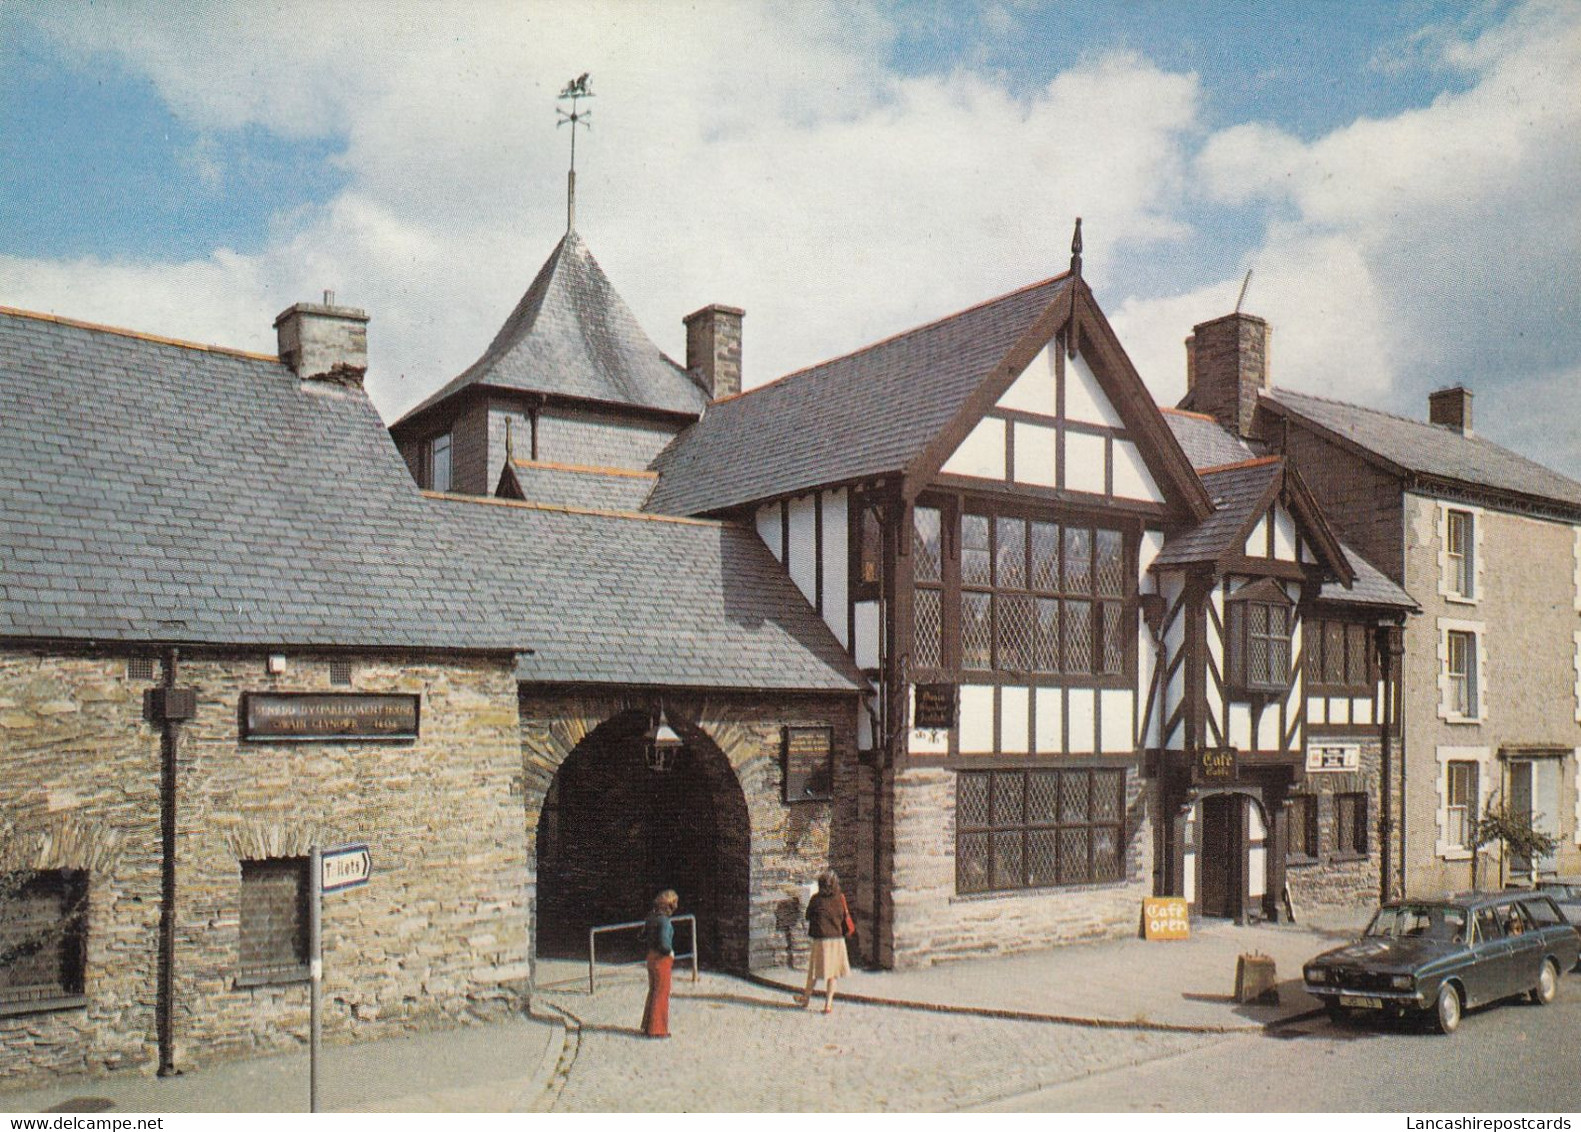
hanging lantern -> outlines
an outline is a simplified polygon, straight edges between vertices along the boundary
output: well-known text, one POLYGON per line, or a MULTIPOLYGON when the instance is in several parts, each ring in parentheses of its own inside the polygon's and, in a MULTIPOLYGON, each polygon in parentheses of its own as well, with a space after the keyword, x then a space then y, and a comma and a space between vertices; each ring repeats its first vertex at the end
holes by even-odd
POLYGON ((673 769, 676 757, 684 746, 684 741, 668 722, 662 706, 656 723, 651 726, 645 736, 645 757, 648 770, 658 773, 664 773, 673 769))

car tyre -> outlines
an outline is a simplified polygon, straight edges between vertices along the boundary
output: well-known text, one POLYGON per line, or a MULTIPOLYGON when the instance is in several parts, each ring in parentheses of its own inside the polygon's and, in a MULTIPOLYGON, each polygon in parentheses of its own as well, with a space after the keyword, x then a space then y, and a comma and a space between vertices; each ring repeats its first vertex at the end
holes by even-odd
POLYGON ((1435 1004, 1434 1019, 1437 1030, 1444 1035, 1452 1034, 1458 1027, 1461 1021, 1463 1005, 1457 987, 1447 982, 1441 985, 1435 1004))
POLYGON ((1334 1023, 1343 1023, 1349 1016, 1349 1011, 1335 1001, 1327 1001, 1322 1005, 1328 1020, 1334 1023))
POLYGON ((1559 975, 1555 962, 1551 959, 1544 959, 1537 985, 1530 990, 1529 994, 1532 1002, 1538 1005, 1546 1005, 1552 1002, 1557 995, 1559 975))

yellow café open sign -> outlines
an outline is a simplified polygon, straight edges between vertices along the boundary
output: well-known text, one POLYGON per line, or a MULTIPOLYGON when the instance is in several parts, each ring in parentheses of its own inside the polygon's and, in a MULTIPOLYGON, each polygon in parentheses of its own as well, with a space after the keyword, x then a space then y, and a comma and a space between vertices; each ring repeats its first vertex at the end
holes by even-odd
POLYGON ((1189 938, 1190 930, 1187 900, 1179 897, 1150 897, 1143 900, 1143 917, 1144 935, 1147 940, 1184 940, 1189 938))

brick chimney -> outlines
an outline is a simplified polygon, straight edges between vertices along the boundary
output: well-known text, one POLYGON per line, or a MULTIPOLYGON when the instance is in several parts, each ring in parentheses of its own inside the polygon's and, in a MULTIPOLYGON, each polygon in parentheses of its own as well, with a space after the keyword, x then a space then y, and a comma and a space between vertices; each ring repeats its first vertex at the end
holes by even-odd
POLYGON ((334 291, 325 291, 323 304, 297 303, 281 313, 274 321, 280 360, 303 380, 324 380, 350 386, 361 386, 367 367, 366 323, 370 320, 364 310, 334 305, 334 291))
POLYGON ((711 399, 718 400, 741 392, 742 372, 742 309, 718 304, 712 304, 684 317, 687 334, 686 366, 694 381, 710 395, 711 399))
POLYGON ((1186 340, 1188 390, 1179 407, 1210 415, 1245 439, 1251 437, 1258 394, 1268 387, 1268 356, 1270 328, 1262 318, 1238 312, 1194 326, 1192 335, 1186 340))
POLYGON ((1429 419, 1432 424, 1443 426, 1467 436, 1473 435, 1472 422, 1472 392, 1460 384, 1429 393, 1429 419))

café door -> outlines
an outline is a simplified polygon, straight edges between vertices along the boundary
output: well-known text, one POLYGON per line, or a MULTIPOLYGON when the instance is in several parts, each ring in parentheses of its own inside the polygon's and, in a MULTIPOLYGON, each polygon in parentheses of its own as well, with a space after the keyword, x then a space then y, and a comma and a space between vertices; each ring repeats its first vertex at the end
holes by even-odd
POLYGON ((1200 915, 1237 919, 1243 915, 1243 895, 1245 891, 1246 833, 1246 796, 1238 794, 1216 794, 1202 799, 1199 804, 1200 820, 1198 911, 1200 915))

